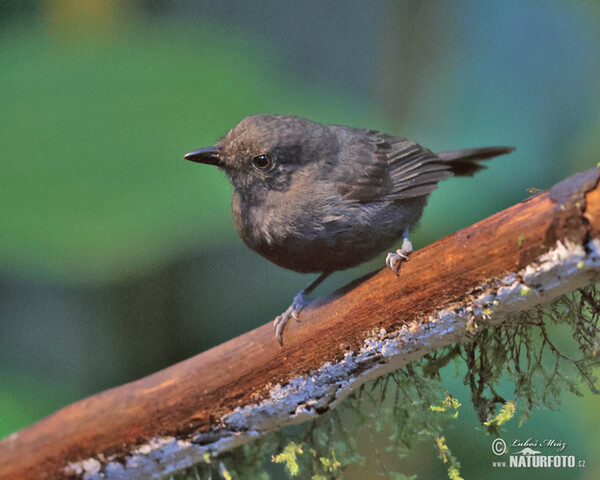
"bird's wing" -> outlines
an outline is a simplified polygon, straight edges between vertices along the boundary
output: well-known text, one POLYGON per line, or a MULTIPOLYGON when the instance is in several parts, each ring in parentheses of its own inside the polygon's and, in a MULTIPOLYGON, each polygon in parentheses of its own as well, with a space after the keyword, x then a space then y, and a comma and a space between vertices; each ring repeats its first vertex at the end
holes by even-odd
POLYGON ((363 203, 386 200, 398 200, 428 195, 437 188, 438 182, 452 175, 451 167, 431 151, 407 139, 395 137, 372 130, 363 130, 358 140, 343 154, 343 158, 348 159, 339 166, 343 178, 338 185, 338 192, 343 198, 363 203))

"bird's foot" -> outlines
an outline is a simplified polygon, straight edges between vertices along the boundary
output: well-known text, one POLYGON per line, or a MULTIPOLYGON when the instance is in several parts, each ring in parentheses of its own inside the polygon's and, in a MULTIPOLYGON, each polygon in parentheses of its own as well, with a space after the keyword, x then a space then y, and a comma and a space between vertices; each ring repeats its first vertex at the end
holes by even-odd
POLYGON ((386 266, 392 270, 398 276, 399 269, 402 262, 408 259, 408 256, 413 250, 412 244, 409 239, 405 235, 401 248, 395 251, 395 253, 391 252, 387 254, 386 261, 386 266))
POLYGON ((283 331, 288 321, 292 318, 299 322, 299 314, 310 302, 309 297, 303 292, 301 292, 295 296, 291 305, 281 314, 277 316, 274 322, 276 337, 281 346, 283 346, 283 331))

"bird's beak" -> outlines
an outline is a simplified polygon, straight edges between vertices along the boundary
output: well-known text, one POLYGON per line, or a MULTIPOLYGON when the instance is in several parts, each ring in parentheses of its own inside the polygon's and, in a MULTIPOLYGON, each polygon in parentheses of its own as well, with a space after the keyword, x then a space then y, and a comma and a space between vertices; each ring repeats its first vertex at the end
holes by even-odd
POLYGON ((200 149, 187 153, 183 158, 194 162, 218 166, 223 166, 223 162, 221 161, 220 154, 221 147, 217 146, 213 146, 200 149))

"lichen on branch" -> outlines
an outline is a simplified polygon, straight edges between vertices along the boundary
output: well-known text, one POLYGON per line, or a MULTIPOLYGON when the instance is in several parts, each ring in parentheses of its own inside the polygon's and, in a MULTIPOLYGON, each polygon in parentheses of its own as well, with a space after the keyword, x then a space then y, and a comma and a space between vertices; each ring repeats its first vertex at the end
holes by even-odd
POLYGON ((515 314, 500 324, 486 328, 476 328, 467 342, 457 343, 426 355, 389 374, 363 385, 334 409, 310 422, 278 431, 196 467, 179 478, 218 478, 218 465, 224 465, 232 479, 253 478, 268 479, 265 458, 286 466, 284 470, 291 477, 319 480, 339 478, 350 464, 358 468, 365 463, 364 448, 366 439, 370 451, 375 453, 382 478, 403 479, 415 478, 396 471, 386 464, 391 452, 400 459, 411 454, 420 443, 429 442, 436 448, 450 479, 460 480, 460 465, 444 435, 447 425, 457 419, 464 408, 474 408, 481 424, 491 435, 498 435, 504 424, 512 421, 517 413, 522 424, 537 408, 557 408, 565 391, 581 396, 583 387, 598 395, 594 371, 600 364, 600 289, 594 284, 560 297, 550 304, 515 314), (455 372, 462 372, 464 383, 470 389, 471 405, 462 405, 443 384, 455 372), (499 393, 500 387, 511 395, 499 393))

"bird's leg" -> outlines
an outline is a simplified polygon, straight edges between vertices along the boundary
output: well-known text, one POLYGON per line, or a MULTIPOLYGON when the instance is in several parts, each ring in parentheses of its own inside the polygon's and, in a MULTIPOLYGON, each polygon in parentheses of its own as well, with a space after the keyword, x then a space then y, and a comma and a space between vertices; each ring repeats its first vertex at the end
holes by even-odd
POLYGON ((286 324, 292 317, 299 322, 299 315, 302 309, 310 303, 308 296, 311 292, 329 276, 330 272, 324 272, 307 287, 297 294, 294 298, 291 305, 282 314, 277 316, 274 322, 276 337, 281 346, 283 346, 283 332, 286 324))
POLYGON ((396 253, 388 253, 386 260, 386 264, 392 271, 398 275, 399 268, 402 261, 408 259, 408 256, 413 250, 412 244, 408 238, 409 232, 407 228, 403 233, 403 241, 402 245, 400 249, 396 250, 396 253))

